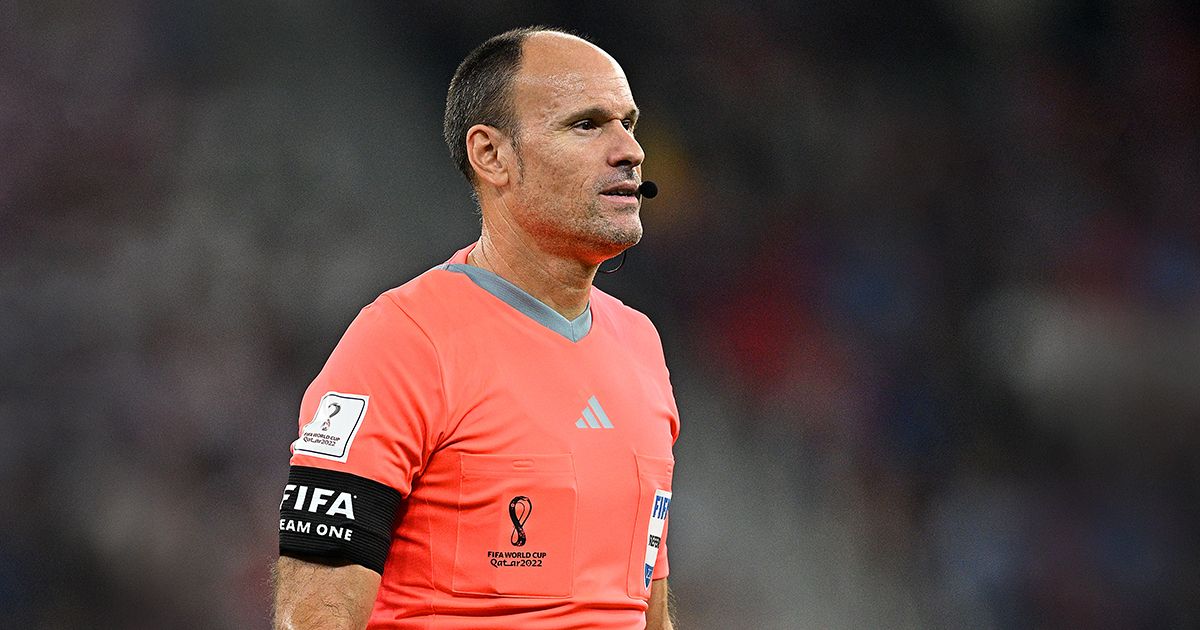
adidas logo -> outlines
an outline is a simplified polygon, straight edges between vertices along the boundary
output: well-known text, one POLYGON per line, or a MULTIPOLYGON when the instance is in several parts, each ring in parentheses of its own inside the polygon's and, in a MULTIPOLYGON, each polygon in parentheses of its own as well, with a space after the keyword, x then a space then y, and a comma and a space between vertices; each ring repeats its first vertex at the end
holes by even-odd
POLYGON ((612 429, 614 427, 604 410, 595 396, 588 398, 588 406, 584 407, 581 413, 582 417, 578 419, 575 424, 578 428, 583 429, 591 428, 592 429, 612 429))

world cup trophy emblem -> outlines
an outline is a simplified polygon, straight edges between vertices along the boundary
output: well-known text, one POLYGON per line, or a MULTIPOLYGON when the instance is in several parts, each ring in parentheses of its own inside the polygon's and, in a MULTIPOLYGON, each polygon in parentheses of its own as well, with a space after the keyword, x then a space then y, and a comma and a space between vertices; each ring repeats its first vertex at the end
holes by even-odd
POLYGON ((532 503, 527 496, 516 496, 510 502, 508 509, 510 519, 513 525, 513 531, 510 538, 510 543, 517 548, 526 544, 526 534, 523 527, 530 515, 532 510, 532 503))

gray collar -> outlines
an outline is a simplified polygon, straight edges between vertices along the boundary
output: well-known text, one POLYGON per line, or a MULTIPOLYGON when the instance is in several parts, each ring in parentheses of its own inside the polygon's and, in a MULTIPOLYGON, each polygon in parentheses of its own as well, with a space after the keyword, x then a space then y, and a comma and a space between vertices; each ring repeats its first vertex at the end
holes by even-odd
POLYGON ((464 274, 478 286, 533 320, 573 342, 577 342, 584 338, 590 331, 593 319, 590 303, 583 313, 573 320, 569 320, 539 300, 503 278, 487 270, 467 264, 447 263, 433 268, 464 274))

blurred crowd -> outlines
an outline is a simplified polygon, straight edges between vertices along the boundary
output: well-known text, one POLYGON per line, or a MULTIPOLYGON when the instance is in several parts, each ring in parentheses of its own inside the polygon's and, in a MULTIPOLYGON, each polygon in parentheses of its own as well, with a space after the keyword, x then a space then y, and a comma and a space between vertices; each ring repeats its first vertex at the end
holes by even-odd
POLYGON ((0 9, 0 373, 1 626, 17 628, 267 628, 277 509, 301 394, 359 308, 473 240, 478 229, 469 194, 441 142, 442 98, 456 63, 481 40, 513 26, 547 22, 586 33, 623 63, 644 116, 638 131, 661 195, 643 206, 646 236, 621 271, 597 284, 653 318, 663 337, 683 420, 671 523, 672 582, 682 628, 1179 628, 1200 626, 1200 19, 1191 3, 1118 2, 702 3, 217 3, 120 1, 92 5, 54 2, 0 9))

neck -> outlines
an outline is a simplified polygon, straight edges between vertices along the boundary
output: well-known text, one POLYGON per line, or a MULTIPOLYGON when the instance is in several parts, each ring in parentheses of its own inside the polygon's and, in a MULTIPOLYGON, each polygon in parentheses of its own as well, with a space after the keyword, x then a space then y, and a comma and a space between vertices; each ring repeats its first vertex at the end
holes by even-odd
POLYGON ((509 230, 498 229, 485 218, 479 244, 468 254, 467 263, 488 270, 519 287, 569 320, 573 320, 584 312, 588 305, 593 280, 598 266, 545 251, 529 235, 509 230))

